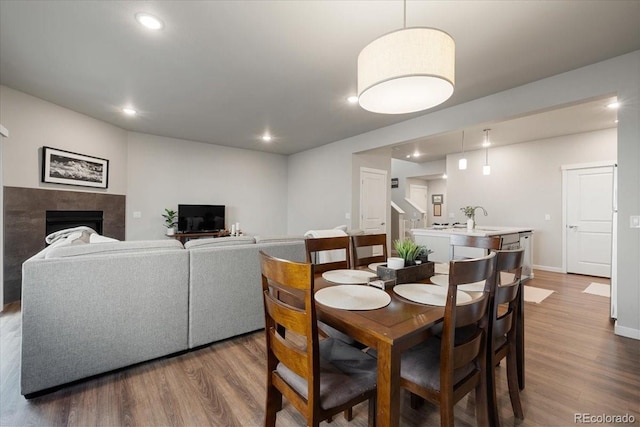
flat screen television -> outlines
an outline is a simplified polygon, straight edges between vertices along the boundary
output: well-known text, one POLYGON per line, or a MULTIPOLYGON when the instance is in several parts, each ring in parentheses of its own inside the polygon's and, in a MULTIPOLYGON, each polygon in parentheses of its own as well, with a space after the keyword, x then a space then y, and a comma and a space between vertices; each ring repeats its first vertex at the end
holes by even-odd
POLYGON ((211 232, 216 232, 225 229, 225 205, 190 205, 182 204, 178 206, 178 230, 182 233, 211 232))

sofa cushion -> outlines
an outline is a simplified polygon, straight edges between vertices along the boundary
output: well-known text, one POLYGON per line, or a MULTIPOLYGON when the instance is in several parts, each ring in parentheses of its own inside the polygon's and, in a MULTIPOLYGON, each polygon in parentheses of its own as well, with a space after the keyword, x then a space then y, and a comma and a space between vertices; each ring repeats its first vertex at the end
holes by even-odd
POLYGON ((69 257, 119 253, 158 251, 176 249, 182 249, 183 245, 175 239, 169 240, 131 241, 120 241, 100 243, 73 245, 51 248, 45 255, 45 259, 69 257))
POLYGON ((203 238, 191 240, 185 243, 184 247, 187 249, 224 246, 237 245, 254 244, 255 242, 254 237, 248 236, 228 236, 230 237, 208 238, 203 238))
POLYGON ((295 235, 289 236, 275 235, 271 236, 268 235, 264 236, 255 236, 255 241, 257 244, 264 243, 282 243, 300 241, 305 241, 305 237, 302 235, 295 235))

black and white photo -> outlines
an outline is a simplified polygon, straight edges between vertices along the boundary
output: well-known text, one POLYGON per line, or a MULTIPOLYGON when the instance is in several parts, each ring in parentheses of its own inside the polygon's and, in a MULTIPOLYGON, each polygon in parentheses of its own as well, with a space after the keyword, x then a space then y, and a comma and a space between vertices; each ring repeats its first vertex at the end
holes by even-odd
POLYGON ((49 183, 83 186, 99 188, 107 188, 108 184, 108 171, 109 161, 105 159, 90 156, 47 147, 43 147, 42 172, 42 182, 49 183))

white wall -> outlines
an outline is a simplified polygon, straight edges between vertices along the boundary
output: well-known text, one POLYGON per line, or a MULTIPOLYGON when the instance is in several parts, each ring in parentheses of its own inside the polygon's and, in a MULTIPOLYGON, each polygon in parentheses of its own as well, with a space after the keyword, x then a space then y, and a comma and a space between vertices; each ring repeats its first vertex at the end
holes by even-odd
POLYGON ((531 227, 535 230, 533 260, 534 266, 554 271, 562 271, 562 165, 594 162, 604 160, 616 161, 617 131, 613 128, 599 131, 565 136, 493 148, 489 148, 489 162, 492 174, 486 176, 481 173, 485 160, 485 150, 467 152, 468 168, 462 171, 457 168, 459 154, 449 155, 447 161, 447 190, 450 212, 455 213, 457 222, 465 222, 465 216, 458 208, 469 205, 481 205, 488 211, 487 217, 477 212, 476 223, 481 226, 520 226, 531 227), (551 220, 545 220, 545 214, 551 215, 551 220))
POLYGON ((131 132, 128 139, 128 157, 129 161, 126 224, 126 240, 137 240, 163 238, 165 231, 163 215, 164 207, 177 210, 178 204, 220 204, 226 206, 226 226, 239 221, 244 234, 263 235, 286 234, 287 214, 287 164, 284 156, 131 132), (141 212, 141 219, 133 218, 133 212, 141 212))
MULTIPOLYGON (((629 215, 640 215, 640 116, 638 108, 640 103, 640 50, 631 53, 554 76, 462 104, 447 108, 413 119, 290 156, 289 161, 289 232, 301 231, 327 217, 329 224, 340 220, 351 197, 355 183, 351 181, 350 158, 352 153, 383 147, 421 137, 454 131, 475 124, 506 119, 597 97, 616 95, 623 104, 618 116, 619 235, 618 250, 618 319, 615 332, 640 339, 640 229, 629 229, 629 215), (321 200, 322 204, 312 204, 309 200, 321 200)), ((454 210, 450 201, 449 212, 454 210)))
MULTIPOLYGON (((403 160, 393 159, 391 163, 391 174, 393 178, 398 178, 399 184, 397 188, 392 189, 392 200, 405 211, 405 219, 410 220, 414 218, 419 218, 420 222, 415 225, 420 228, 424 227, 423 221, 416 209, 406 202, 405 198, 408 193, 408 182, 415 177, 421 177, 431 175, 440 175, 446 172, 446 160, 441 160, 432 162, 420 163, 416 163, 403 160)), ((421 181, 420 184, 429 186, 428 195, 428 209, 432 215, 432 208, 430 196, 432 192, 431 185, 431 181, 421 181)), ((442 223, 447 221, 438 221, 442 223)))
POLYGON ((0 85, 0 121, 11 133, 11 144, 5 144, 4 159, 2 166, 3 181, 4 186, 94 192, 113 194, 126 194, 127 172, 127 139, 125 130, 68 109, 0 85), (109 176, 108 189, 101 189, 41 183, 41 149, 43 145, 77 153, 109 159, 109 176))
MULTIPOLYGON (((3 197, 3 174, 0 170, 0 267, 0 289, 2 289, 4 285, 4 281, 3 274, 4 270, 3 265, 4 231, 4 226, 3 224, 4 220, 3 197)), ((2 167, 2 156, 4 141, 8 134, 8 130, 0 123, 0 167, 2 167)), ((4 292, 0 291, 0 311, 2 311, 4 306, 4 292)))

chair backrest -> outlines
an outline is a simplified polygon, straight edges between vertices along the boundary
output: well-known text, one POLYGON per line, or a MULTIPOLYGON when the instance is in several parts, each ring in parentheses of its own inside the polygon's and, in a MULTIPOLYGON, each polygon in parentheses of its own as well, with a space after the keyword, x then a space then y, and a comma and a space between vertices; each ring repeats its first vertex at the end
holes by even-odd
POLYGON ((313 285, 313 266, 308 263, 300 263, 274 258, 260 251, 263 297, 265 312, 265 324, 267 355, 267 365, 270 383, 274 382, 279 390, 303 413, 311 412, 311 409, 319 410, 319 346, 313 285), (307 382, 308 391, 306 404, 288 383, 275 371, 280 362, 307 382), (283 294, 295 296, 304 303, 296 307, 283 301, 283 294), (297 342, 292 341, 288 332, 294 332, 297 342))
POLYGON ((387 234, 364 234, 351 236, 353 259, 354 260, 353 265, 356 268, 362 266, 366 266, 372 263, 382 262, 386 262, 388 257, 387 242, 387 234), (382 252, 380 255, 373 255, 373 251, 377 248, 381 248, 382 252))
POLYGON ((330 270, 343 269, 351 269, 351 252, 349 236, 345 236, 318 238, 309 238, 305 239, 307 262, 314 264, 314 270, 315 274, 320 274, 330 270))
POLYGON ((520 286, 523 258, 524 249, 513 250, 497 251, 496 274, 498 282, 492 295, 492 302, 490 310, 490 329, 493 339, 510 334, 509 338, 514 339, 515 329, 516 312, 519 308, 519 292, 522 291, 520 286), (507 310, 500 314, 498 309, 501 304, 507 305, 507 310))
POLYGON ((481 372, 486 366, 486 339, 488 331, 489 301, 492 290, 496 285, 495 267, 496 261, 496 254, 492 253, 484 257, 450 262, 449 282, 441 342, 440 390, 445 393, 450 392, 455 395, 454 373, 457 369, 464 368, 473 363, 475 368, 465 377, 475 385, 480 380, 481 372), (468 303, 457 305, 457 289, 458 285, 477 282, 485 281, 484 291, 468 303), (456 329, 464 328, 465 333, 456 335, 456 329))
POLYGON ((490 250, 498 250, 501 246, 501 237, 495 236, 473 236, 458 234, 451 234, 450 238, 451 260, 456 259, 455 252, 455 247, 468 247, 485 249, 490 250))

